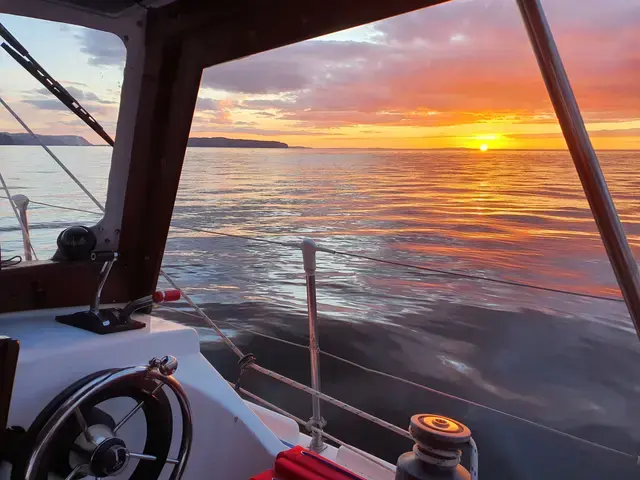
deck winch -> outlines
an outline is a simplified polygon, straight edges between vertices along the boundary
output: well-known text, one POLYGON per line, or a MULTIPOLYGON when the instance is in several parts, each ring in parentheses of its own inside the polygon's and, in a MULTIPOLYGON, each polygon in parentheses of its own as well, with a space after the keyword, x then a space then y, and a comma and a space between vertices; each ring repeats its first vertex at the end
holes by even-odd
POLYGON ((402 454, 397 460, 396 480, 432 480, 436 479, 467 480, 472 478, 470 472, 460 464, 462 453, 461 447, 470 443, 471 437, 470 429, 458 421, 443 416, 428 414, 413 415, 410 422, 409 432, 416 442, 412 451, 402 454))

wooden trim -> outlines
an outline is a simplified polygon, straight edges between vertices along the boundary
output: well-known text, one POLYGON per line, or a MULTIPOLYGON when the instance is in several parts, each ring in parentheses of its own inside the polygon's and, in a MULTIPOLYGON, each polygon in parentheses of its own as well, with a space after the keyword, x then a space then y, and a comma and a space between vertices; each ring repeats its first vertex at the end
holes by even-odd
POLYGON ((151 9, 148 19, 147 30, 147 44, 139 104, 134 133, 132 154, 125 198, 119 251, 121 258, 133 266, 127 289, 129 299, 138 298, 152 293, 156 285, 177 192, 202 73, 202 69, 182 36, 166 36, 163 23, 151 9))
MULTIPOLYGON (((47 308, 53 308, 71 306, 89 305, 94 297, 98 284, 98 275, 102 265, 94 262, 63 262, 41 261, 2 269, 0 273, 0 313, 47 308)), ((110 273, 109 280, 105 286, 102 296, 103 303, 126 300, 126 280, 129 276, 129 266, 123 262, 116 262, 110 273)))

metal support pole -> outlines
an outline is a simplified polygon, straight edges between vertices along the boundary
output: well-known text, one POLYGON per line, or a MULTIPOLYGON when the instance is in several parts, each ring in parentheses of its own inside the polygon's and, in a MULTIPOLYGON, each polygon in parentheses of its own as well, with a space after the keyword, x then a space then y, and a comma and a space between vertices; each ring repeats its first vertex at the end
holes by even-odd
POLYGON ((592 146, 573 92, 548 23, 539 0, 516 0, 518 5, 533 48, 547 89, 552 102, 570 152, 610 261, 637 333, 640 338, 640 275, 597 158, 592 146))
MULTIPOLYGON (((317 327, 317 312, 316 289, 315 275, 316 267, 316 255, 317 247, 314 241, 309 239, 302 240, 301 246, 305 271, 309 328, 309 340, 311 375, 311 385, 314 390, 320 391, 320 380, 319 347, 317 327)), ((309 421, 310 426, 322 430, 326 422, 321 416, 320 405, 320 399, 317 395, 313 395, 312 400, 312 417, 309 421)), ((313 451, 319 452, 327 448, 324 444, 321 432, 317 430, 311 430, 312 441, 309 448, 313 451)))
POLYGON ((12 196, 12 199, 18 211, 21 223, 24 228, 22 230, 23 242, 23 246, 25 258, 26 261, 32 261, 33 259, 31 248, 29 228, 27 215, 27 211, 29 200, 27 196, 20 194, 12 196))

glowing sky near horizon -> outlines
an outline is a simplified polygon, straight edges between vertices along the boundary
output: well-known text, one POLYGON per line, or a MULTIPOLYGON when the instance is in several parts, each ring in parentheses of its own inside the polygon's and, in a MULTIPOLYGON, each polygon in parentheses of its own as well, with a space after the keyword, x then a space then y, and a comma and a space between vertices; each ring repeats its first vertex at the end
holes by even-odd
MULTIPOLYGON (((452 2, 207 69, 203 75, 191 136, 221 136, 285 141, 291 145, 318 147, 436 148, 460 147, 479 148, 565 148, 514 0, 453 0, 452 2)), ((596 149, 640 149, 640 0, 547 0, 543 3, 596 149)), ((112 136, 115 132, 125 50, 120 40, 110 34, 44 21, 1 15, 0 20, 56 78, 71 90, 112 136)), ((0 51, 0 94, 40 134, 79 134, 97 144, 102 141, 62 106, 4 52, 0 51)), ((19 131, 19 127, 4 110, 0 115, 0 131, 19 131)))

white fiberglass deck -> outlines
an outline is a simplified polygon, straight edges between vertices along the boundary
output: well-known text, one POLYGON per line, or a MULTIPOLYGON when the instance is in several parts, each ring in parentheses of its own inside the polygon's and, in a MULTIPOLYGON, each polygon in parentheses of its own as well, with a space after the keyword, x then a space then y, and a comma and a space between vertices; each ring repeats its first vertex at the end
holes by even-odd
MULTIPOLYGON (((43 408, 60 392, 75 381, 95 372, 109 368, 148 364, 149 358, 173 355, 179 360, 179 367, 175 375, 186 390, 193 412, 193 444, 184 479, 204 479, 209 478, 246 479, 271 467, 278 452, 296 444, 308 446, 310 438, 300 433, 297 423, 287 417, 242 400, 223 378, 200 353, 198 335, 192 328, 147 315, 137 315, 136 319, 144 321, 147 326, 143 329, 107 335, 100 335, 55 322, 55 315, 70 312, 59 310, 30 312, 0 316, 0 334, 20 340, 20 352, 8 425, 27 428, 43 408)), ((373 461, 351 449, 329 447, 321 454, 369 479, 392 480, 394 469, 392 465, 381 466, 380 460, 373 461)), ((124 415, 130 406, 111 404, 109 412, 115 419, 124 415)), ((174 419, 174 433, 172 451, 176 450, 179 437, 179 420, 174 419)), ((0 479, 9 477, 9 469, 6 463, 0 471, 0 479)), ((126 478, 130 472, 124 471, 120 476, 126 478)))

